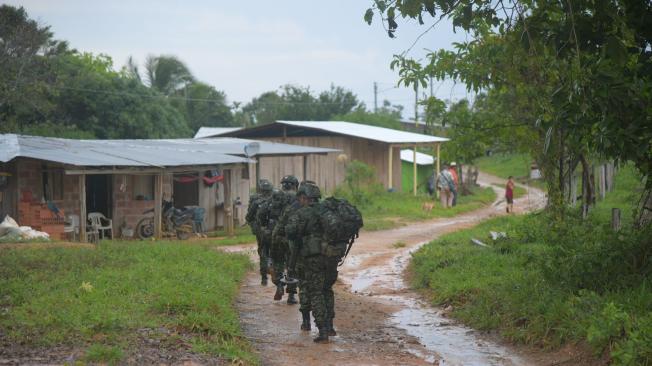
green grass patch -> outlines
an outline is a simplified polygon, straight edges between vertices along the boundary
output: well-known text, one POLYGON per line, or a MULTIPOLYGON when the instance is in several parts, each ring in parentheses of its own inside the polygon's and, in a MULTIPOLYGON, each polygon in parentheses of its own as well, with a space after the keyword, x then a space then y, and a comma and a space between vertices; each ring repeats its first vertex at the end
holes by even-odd
POLYGON ((85 358, 90 362, 120 363, 125 354, 135 352, 134 348, 138 343, 137 329, 162 327, 174 330, 188 338, 196 351, 206 352, 226 358, 256 361, 249 345, 242 335, 236 310, 233 305, 239 282, 251 265, 247 256, 222 253, 206 245, 190 245, 186 242, 110 242, 106 241, 94 248, 4 249, 0 257, 0 325, 5 336, 12 341, 39 347, 62 345, 81 346, 90 345, 85 358))
POLYGON ((488 220, 473 228, 447 235, 425 246, 414 254, 410 269, 413 286, 424 291, 434 304, 449 304, 453 306, 452 314, 474 328, 499 330, 506 338, 516 342, 554 348, 570 342, 587 342, 598 356, 606 351, 615 365, 652 365, 652 249, 652 231, 633 231, 627 226, 617 234, 611 231, 608 218, 613 205, 623 208, 625 213, 631 214, 632 192, 640 188, 639 176, 629 167, 624 167, 616 177, 616 191, 594 208, 588 220, 580 221, 578 209, 570 210, 565 220, 555 221, 546 213, 501 217, 488 220), (489 237, 489 230, 506 232, 508 237, 494 242, 489 237), (471 237, 490 244, 490 249, 471 244, 471 237))
POLYGON ((208 233, 208 237, 214 239, 208 241, 209 245, 223 246, 232 245, 255 243, 257 238, 251 232, 251 228, 247 225, 239 227, 236 227, 234 231, 234 235, 230 235, 224 230, 217 231, 208 233))
POLYGON ((417 221, 443 217, 450 217, 477 209, 494 202, 496 195, 492 188, 477 188, 473 189, 473 194, 465 196, 459 195, 457 206, 450 208, 441 207, 438 200, 426 195, 420 195, 414 196, 413 194, 397 192, 384 192, 368 193, 363 203, 357 203, 343 191, 335 193, 336 195, 351 200, 360 210, 364 219, 364 230, 370 231, 390 229, 417 221), (424 203, 433 204, 432 210, 426 211, 423 207, 424 203))
POLYGON ((529 180, 531 165, 533 161, 529 154, 504 154, 498 153, 491 156, 482 157, 475 160, 475 164, 479 170, 506 180, 509 176, 513 176, 517 182, 531 185, 540 189, 545 189, 545 183, 542 179, 536 180, 529 180))

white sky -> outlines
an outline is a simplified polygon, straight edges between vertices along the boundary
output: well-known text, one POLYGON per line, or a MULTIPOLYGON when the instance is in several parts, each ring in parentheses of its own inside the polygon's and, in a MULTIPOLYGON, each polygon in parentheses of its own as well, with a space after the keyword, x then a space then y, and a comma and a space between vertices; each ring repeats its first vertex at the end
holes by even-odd
MULTIPOLYGON (((241 1, 208 0, 186 1, 161 0, 127 1, 65 0, 9 0, 8 4, 25 7, 30 17, 51 26, 56 38, 69 41, 71 46, 81 51, 106 54, 112 57, 116 68, 122 67, 131 54, 141 65, 147 55, 167 54, 176 56, 186 63, 197 78, 225 92, 230 102, 248 102, 254 97, 288 83, 309 87, 315 91, 326 90, 331 83, 351 90, 371 109, 373 105, 373 81, 378 82, 380 93, 378 99, 379 107, 383 99, 405 106, 404 118, 414 118, 414 92, 408 88, 392 89, 398 81, 398 74, 389 67, 393 55, 405 51, 426 27, 410 22, 400 22, 396 39, 388 37, 377 17, 371 27, 363 21, 364 12, 372 4, 372 0, 342 0, 320 1, 311 0, 241 1)), ((442 22, 441 26, 425 35, 410 53, 415 57, 421 58, 427 49, 451 48, 451 42, 464 40, 463 32, 453 33, 451 26, 442 22)), ((434 89, 438 98, 456 100, 467 97, 465 87, 449 82, 434 82, 434 89)))

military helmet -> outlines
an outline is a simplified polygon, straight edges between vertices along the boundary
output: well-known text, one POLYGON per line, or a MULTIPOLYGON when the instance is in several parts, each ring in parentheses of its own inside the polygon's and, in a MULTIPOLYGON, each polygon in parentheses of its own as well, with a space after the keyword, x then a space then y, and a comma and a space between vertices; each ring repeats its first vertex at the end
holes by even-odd
POLYGON ((260 179, 259 182, 259 188, 260 192, 269 192, 273 191, 273 187, 274 188, 271 182, 268 181, 270 180, 264 179, 260 179))
POLYGON ((297 188, 299 184, 298 180, 295 176, 291 175, 287 175, 282 178, 281 183, 283 189, 286 190, 295 189, 297 188))
POLYGON ((321 198, 321 193, 319 187, 313 182, 302 182, 301 185, 298 190, 297 195, 298 196, 304 195, 309 198, 317 199, 321 198))

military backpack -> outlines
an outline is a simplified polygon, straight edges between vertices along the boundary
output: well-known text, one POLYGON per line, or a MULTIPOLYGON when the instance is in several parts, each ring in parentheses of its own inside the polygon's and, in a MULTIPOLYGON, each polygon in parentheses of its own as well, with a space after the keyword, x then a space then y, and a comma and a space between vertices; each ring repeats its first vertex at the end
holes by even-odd
POLYGON ((346 200, 330 197, 323 200, 320 204, 320 222, 324 232, 325 245, 322 249, 322 254, 332 257, 340 257, 342 264, 354 241, 359 235, 359 231, 363 226, 363 219, 360 211, 346 200))

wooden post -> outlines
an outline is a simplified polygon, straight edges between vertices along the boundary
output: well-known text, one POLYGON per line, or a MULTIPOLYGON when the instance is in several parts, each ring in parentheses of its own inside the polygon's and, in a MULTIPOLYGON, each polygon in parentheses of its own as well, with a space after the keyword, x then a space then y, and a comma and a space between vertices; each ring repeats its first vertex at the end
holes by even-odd
POLYGON ((391 190, 393 187, 393 148, 391 144, 390 143, 388 150, 388 183, 388 190, 391 190))
MULTIPOLYGON (((435 177, 435 181, 437 181, 438 176, 439 178, 440 170, 440 143, 437 143, 436 146, 436 162, 435 177)), ((435 186, 436 195, 437 198, 439 198, 439 190, 436 189, 436 187, 435 186)))
POLYGON ((154 200, 154 237, 159 240, 162 236, 162 213, 163 179, 163 173, 159 173, 155 175, 154 200))
POLYGON ((417 149, 416 144, 413 148, 413 192, 414 196, 417 196, 417 180, 418 176, 417 165, 417 149))
POLYGON ((256 178, 255 176, 256 181, 255 182, 256 192, 259 192, 260 186, 259 188, 260 182, 259 184, 261 177, 260 178, 260 173, 261 167, 260 169, 261 162, 261 158, 260 156, 256 158, 256 167, 255 172, 256 178))
POLYGON ((613 230, 617 232, 620 230, 621 226, 621 212, 619 208, 612 208, 612 215, 611 226, 613 230))
POLYGON ((308 178, 308 157, 307 155, 303 155, 302 158, 302 162, 303 168, 302 166, 303 172, 303 179, 305 182, 308 178))
POLYGON ((80 204, 80 241, 85 243, 87 240, 87 224, 88 222, 86 210, 86 175, 81 173, 78 177, 79 186, 80 204))
POLYGON ((224 201, 225 221, 226 231, 229 236, 234 236, 234 222, 233 207, 231 183, 231 170, 224 170, 224 178, 223 182, 224 186, 224 201))

